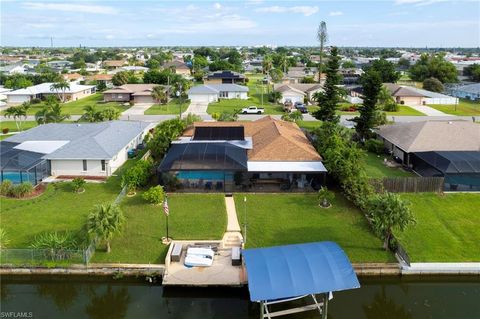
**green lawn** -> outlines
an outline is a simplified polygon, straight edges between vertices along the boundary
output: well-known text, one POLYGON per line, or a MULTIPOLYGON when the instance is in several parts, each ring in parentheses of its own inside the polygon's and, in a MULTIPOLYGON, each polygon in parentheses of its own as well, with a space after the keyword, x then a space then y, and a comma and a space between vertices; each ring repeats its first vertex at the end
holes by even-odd
POLYGON ((332 207, 324 210, 318 206, 315 194, 240 194, 235 196, 237 212, 240 223, 243 223, 244 202, 242 197, 247 196, 247 247, 263 247, 317 241, 333 241, 338 243, 345 251, 352 262, 395 262, 392 254, 383 250, 381 240, 374 236, 363 214, 344 198, 341 194, 337 193, 332 207))
MULTIPOLYGON (((116 108, 122 112, 128 109, 131 106, 125 106, 120 104, 116 102, 111 102, 103 103, 103 95, 100 93, 96 93, 94 94, 79 100, 61 104, 63 112, 72 115, 80 115, 84 113, 84 107, 88 105, 96 106, 98 110, 102 110, 108 106, 112 106, 116 108)), ((34 115, 44 106, 44 102, 37 104, 32 104, 30 108, 27 112, 28 115, 34 115)), ((0 114, 4 114, 4 110, 3 112, 0 114)))
POLYGON ((159 104, 155 104, 149 108, 149 109, 144 112, 145 115, 163 115, 168 114, 179 115, 179 108, 181 105, 181 109, 182 113, 186 111, 190 103, 188 99, 182 103, 180 103, 179 99, 171 99, 167 104, 163 105, 159 104))
MULTIPOLYGON (((0 130, 6 128, 10 129, 9 130, 9 132, 14 132, 18 131, 15 121, 0 121, 0 130)), ((36 121, 24 121, 22 125, 22 130, 27 130, 31 128, 35 127, 38 125, 36 121)))
MULTIPOLYGON (((395 112, 386 112, 387 116, 425 116, 425 114, 405 105, 399 105, 399 111, 395 112)), ((340 111, 338 112, 342 115, 357 115, 360 113, 358 112, 354 112, 340 111)))
POLYGON ((461 116, 480 115, 480 102, 470 101, 462 98, 457 106, 453 105, 427 105, 433 108, 448 114, 456 115, 461 116))
POLYGON ((74 193, 69 184, 70 183, 61 183, 49 184, 45 193, 34 199, 28 199, 22 200, 0 197, 0 203, 1 209, 0 213, 1 223, 1 227, 5 230, 10 241, 8 248, 29 248, 35 237, 37 235, 43 232, 64 231, 71 231, 76 233, 79 243, 83 245, 85 238, 85 234, 82 229, 88 214, 95 205, 114 200, 120 191, 120 178, 121 172, 132 165, 136 160, 128 160, 118 172, 118 176, 109 178, 106 183, 87 183, 85 193, 74 193))
MULTIPOLYGON (((127 219, 123 232, 115 237, 112 242, 112 250, 110 254, 105 253, 102 247, 98 247, 92 262, 151 263, 164 263, 164 261, 168 246, 162 244, 161 237, 166 235, 165 217, 162 206, 154 206, 145 202, 142 198, 140 193, 133 197, 126 197, 121 205, 127 219)), ((175 239, 221 239, 226 228, 227 220, 223 195, 219 194, 171 194, 168 201, 170 210, 169 223, 169 236, 175 239)))
POLYGON ((428 193, 421 194, 402 194, 401 197, 411 202, 411 208, 417 220, 417 224, 397 236, 400 242, 405 248, 412 262, 480 262, 480 216, 479 212, 480 204, 480 194, 450 194, 440 195, 428 193))
POLYGON ((298 121, 297 124, 300 128, 303 128, 309 130, 313 130, 318 127, 320 126, 321 122, 319 121, 298 121))
POLYGON ((368 177, 372 178, 395 177, 411 177, 415 176, 414 174, 406 171, 401 168, 394 168, 388 167, 384 165, 383 161, 386 156, 377 155, 373 153, 366 152, 365 163, 366 172, 368 177))

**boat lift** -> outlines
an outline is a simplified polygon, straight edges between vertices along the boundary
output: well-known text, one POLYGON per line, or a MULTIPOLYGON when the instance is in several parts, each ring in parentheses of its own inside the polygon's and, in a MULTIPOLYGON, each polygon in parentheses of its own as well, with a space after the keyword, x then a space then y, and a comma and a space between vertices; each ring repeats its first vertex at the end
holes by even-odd
POLYGON ((244 259, 248 276, 248 283, 251 301, 260 303, 260 318, 270 318, 308 311, 317 310, 322 318, 327 318, 329 300, 333 298, 332 292, 360 288, 359 282, 351 264, 343 250, 334 242, 315 242, 309 243, 263 248, 247 249, 243 251, 244 259), (273 312, 269 307, 275 304, 310 298, 313 302, 303 306, 273 312), (320 294, 322 301, 316 300, 320 294))

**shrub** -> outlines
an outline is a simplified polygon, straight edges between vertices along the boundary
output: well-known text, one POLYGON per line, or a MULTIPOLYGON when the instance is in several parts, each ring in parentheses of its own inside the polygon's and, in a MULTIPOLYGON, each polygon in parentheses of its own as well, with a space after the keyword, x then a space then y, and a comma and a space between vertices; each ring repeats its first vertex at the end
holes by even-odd
POLYGON ((7 196, 11 196, 13 185, 13 183, 9 180, 4 180, 0 185, 0 195, 7 196))
POLYGON ((11 195, 18 198, 22 198, 29 194, 33 191, 33 185, 29 182, 23 182, 23 183, 13 186, 11 190, 11 195))
POLYGON ((80 192, 84 190, 84 185, 85 187, 86 182, 83 178, 79 177, 76 177, 78 178, 74 178, 71 182, 71 185, 75 193, 76 192, 80 192))
POLYGON ((161 204, 164 201, 165 197, 165 193, 163 187, 159 185, 152 187, 142 195, 143 199, 144 199, 152 204, 157 205, 161 204))
POLYGON ((0 228, 0 249, 6 249, 10 241, 7 236, 7 235, 6 231, 2 228, 0 228))
POLYGON ((39 98, 35 98, 31 99, 30 103, 33 104, 37 104, 41 103, 41 99, 39 98))
POLYGON ((383 110, 387 112, 398 112, 399 110, 399 105, 396 103, 392 101, 393 102, 389 102, 384 105, 383 110))
POLYGON ((331 191, 328 190, 327 187, 321 187, 319 191, 318 192, 318 197, 319 205, 322 207, 330 207, 331 205, 331 203, 335 197, 335 194, 331 191))
POLYGON ((177 177, 173 174, 167 173, 162 173, 161 176, 161 183, 167 191, 174 191, 182 186, 181 185, 181 184, 177 177))
POLYGON ((44 233, 36 236, 34 241, 31 246, 31 248, 36 249, 45 249, 45 257, 54 260, 58 260, 69 259, 71 252, 68 250, 73 250, 77 249, 77 245, 76 241, 74 237, 71 233, 63 232, 53 232, 49 233, 44 233))
POLYGON ((382 141, 374 139, 369 139, 365 141, 365 148, 370 152, 380 155, 384 153, 384 145, 382 141))
POLYGON ((136 189, 147 185, 150 179, 151 175, 152 163, 147 160, 140 160, 132 167, 126 171, 122 178, 122 187, 127 186, 129 193, 135 192, 136 189))
POLYGON ((9 128, 7 127, 5 128, 3 128, 2 131, 3 134, 8 134, 9 132, 9 128))

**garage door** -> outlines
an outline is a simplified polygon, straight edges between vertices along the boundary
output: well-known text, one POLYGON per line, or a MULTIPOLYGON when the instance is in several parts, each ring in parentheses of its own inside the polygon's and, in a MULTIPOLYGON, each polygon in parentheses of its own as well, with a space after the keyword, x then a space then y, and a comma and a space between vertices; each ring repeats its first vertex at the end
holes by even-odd
POLYGON ((293 102, 291 103, 299 102, 303 103, 304 101, 302 100, 304 100, 303 96, 294 95, 288 96, 289 95, 285 96, 284 97, 285 102, 287 100, 289 100, 293 102))
POLYGON ((153 98, 150 96, 135 96, 134 98, 134 102, 137 103, 154 103, 153 98))
POLYGON ((193 95, 189 95, 191 102, 209 102, 209 99, 210 95, 200 94, 195 94, 193 95))

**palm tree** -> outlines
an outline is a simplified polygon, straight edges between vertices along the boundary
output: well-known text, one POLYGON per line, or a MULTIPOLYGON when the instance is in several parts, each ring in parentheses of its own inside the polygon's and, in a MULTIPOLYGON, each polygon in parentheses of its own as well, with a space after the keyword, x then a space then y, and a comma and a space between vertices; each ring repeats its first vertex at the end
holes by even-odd
POLYGON ((22 126, 27 117, 27 112, 30 107, 30 103, 26 102, 22 104, 22 105, 14 107, 14 106, 10 107, 5 110, 5 116, 9 118, 13 117, 18 130, 21 131, 22 126))
POLYGON ((54 123, 58 123, 70 118, 70 114, 63 114, 62 111, 62 107, 57 102, 56 104, 44 106, 41 110, 36 113, 35 116, 36 121, 40 124, 54 123))
POLYGON ((88 122, 97 122, 99 121, 98 116, 98 112, 95 106, 89 105, 88 105, 84 107, 84 113, 81 117, 80 120, 88 122))
POLYGON ((263 73, 268 75, 273 66, 273 61, 271 56, 270 55, 266 55, 263 60, 262 65, 263 73))
POLYGON ((162 103, 162 104, 166 103, 167 96, 164 86, 155 86, 153 89, 151 94, 154 99, 157 103, 162 103))
POLYGON ((110 242, 113 237, 116 233, 120 232, 122 226, 125 220, 125 218, 121 210, 118 206, 111 203, 100 205, 95 206, 94 210, 89 214, 87 221, 87 225, 88 233, 95 238, 106 242, 106 250, 108 254, 111 251, 110 242))
POLYGON ((70 88, 70 83, 64 80, 61 80, 61 81, 54 83, 50 86, 50 88, 52 91, 56 91, 60 98, 59 92, 62 92, 62 103, 65 103, 65 91, 70 88))
POLYGON ((323 52, 325 43, 328 41, 328 35, 327 31, 326 22, 322 21, 320 22, 317 33, 317 38, 320 44, 319 65, 319 69, 318 67, 319 73, 319 78, 318 82, 321 83, 321 77, 323 65, 323 52))

